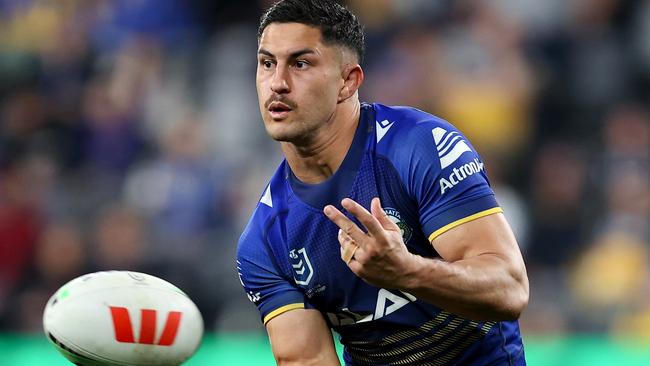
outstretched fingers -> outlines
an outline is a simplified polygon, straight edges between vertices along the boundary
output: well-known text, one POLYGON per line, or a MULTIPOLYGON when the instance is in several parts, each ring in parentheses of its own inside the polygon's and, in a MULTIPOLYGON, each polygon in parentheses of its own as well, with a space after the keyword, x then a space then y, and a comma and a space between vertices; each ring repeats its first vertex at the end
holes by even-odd
POLYGON ((388 238, 387 233, 391 231, 400 231, 396 224, 392 222, 381 207, 381 204, 378 198, 374 198, 370 205, 372 213, 350 198, 344 198, 341 203, 344 209, 352 215, 365 227, 366 231, 364 231, 353 221, 332 205, 327 205, 323 210, 325 215, 340 228, 338 235, 338 240, 341 246, 341 257, 346 264, 356 273, 363 267, 362 263, 368 255, 382 251, 388 242, 388 238), (358 254, 355 258, 355 253, 358 254))
POLYGON ((390 219, 384 210, 381 205, 380 198, 376 197, 371 200, 371 213, 378 221, 384 230, 395 231, 400 232, 400 229, 398 225, 390 219))
POLYGON ((358 203, 351 199, 347 198, 342 200, 342 206, 356 218, 362 223, 367 230, 370 235, 375 236, 379 236, 384 233, 384 229, 379 221, 371 213, 358 203))
POLYGON ((335 207, 332 205, 326 205, 323 211, 325 215, 341 229, 343 233, 347 234, 358 245, 362 242, 366 234, 351 220, 335 207))

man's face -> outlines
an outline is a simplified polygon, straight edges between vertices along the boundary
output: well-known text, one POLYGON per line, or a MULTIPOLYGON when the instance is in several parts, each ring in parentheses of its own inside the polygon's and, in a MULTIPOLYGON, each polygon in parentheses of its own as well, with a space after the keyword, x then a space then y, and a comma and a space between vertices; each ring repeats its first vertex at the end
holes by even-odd
POLYGON ((343 85, 342 70, 342 51, 340 47, 323 44, 321 37, 321 31, 317 28, 298 23, 272 23, 266 27, 259 41, 256 82, 260 109, 267 133, 276 140, 298 143, 308 141, 315 136, 319 129, 329 121, 336 109, 339 93, 343 85))

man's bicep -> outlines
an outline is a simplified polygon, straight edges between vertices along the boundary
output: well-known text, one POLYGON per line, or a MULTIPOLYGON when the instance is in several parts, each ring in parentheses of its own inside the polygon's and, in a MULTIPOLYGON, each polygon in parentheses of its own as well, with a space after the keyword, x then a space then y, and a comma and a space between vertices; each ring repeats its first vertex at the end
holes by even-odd
POLYGON ((499 212, 471 220, 450 229, 435 237, 432 241, 433 246, 443 259, 449 262, 453 262, 474 257, 481 255, 495 255, 517 266, 523 265, 519 248, 513 233, 503 214, 499 212))
POLYGON ((335 349, 331 332, 323 317, 319 311, 310 309, 295 309, 275 316, 266 323, 266 327, 274 356, 278 365, 340 365, 335 349))

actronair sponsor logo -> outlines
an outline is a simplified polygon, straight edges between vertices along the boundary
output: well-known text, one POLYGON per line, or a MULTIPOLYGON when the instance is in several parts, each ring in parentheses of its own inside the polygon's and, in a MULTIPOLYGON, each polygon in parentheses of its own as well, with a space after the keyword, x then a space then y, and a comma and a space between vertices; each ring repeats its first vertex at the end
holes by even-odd
POLYGON ((460 133, 456 131, 449 132, 443 128, 437 127, 432 130, 434 140, 440 160, 441 165, 441 169, 444 169, 456 161, 463 153, 472 151, 467 144, 460 133))
POLYGON ((443 177, 439 181, 440 183, 441 195, 445 193, 447 190, 452 188, 467 178, 484 170, 484 163, 480 162, 478 158, 474 158, 472 162, 464 164, 459 167, 454 167, 452 171, 447 178, 443 177))

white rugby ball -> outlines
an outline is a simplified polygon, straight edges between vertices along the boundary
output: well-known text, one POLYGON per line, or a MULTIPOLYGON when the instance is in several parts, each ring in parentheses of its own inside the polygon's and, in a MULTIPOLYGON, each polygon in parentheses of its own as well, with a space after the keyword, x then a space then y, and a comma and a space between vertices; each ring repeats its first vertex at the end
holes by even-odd
POLYGON ((169 282, 147 274, 127 271, 103 271, 80 276, 64 285, 50 298, 44 310, 43 323, 46 336, 64 356, 77 365, 90 366, 166 366, 179 365, 190 357, 197 349, 202 339, 204 327, 200 312, 188 296, 169 282))

